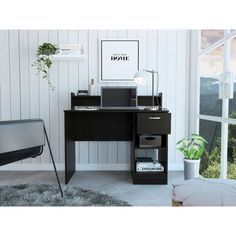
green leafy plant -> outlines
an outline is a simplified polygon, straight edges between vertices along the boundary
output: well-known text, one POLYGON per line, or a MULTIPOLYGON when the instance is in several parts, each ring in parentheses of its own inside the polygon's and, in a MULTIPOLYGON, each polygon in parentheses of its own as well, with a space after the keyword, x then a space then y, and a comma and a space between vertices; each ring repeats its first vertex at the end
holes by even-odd
POLYGON ((34 66, 36 66, 38 73, 38 74, 42 73, 42 77, 47 80, 49 87, 53 90, 54 90, 54 86, 52 84, 50 80, 50 76, 49 71, 52 64, 52 61, 51 61, 49 56, 55 54, 58 48, 54 45, 50 43, 42 43, 44 44, 40 45, 39 46, 36 53, 36 60, 33 65, 34 66))
POLYGON ((188 139, 184 138, 177 142, 177 150, 184 154, 185 159, 194 160, 199 160, 201 157, 205 149, 205 144, 207 144, 207 141, 201 136, 197 134, 192 134, 190 139, 188 139))
MULTIPOLYGON (((202 159, 201 160, 200 169, 200 173, 203 177, 208 178, 219 178, 220 176, 220 170, 221 154, 220 147, 221 143, 221 139, 219 137, 216 141, 216 145, 212 151, 210 153, 206 151, 202 159)), ((228 150, 227 171, 227 178, 230 179, 236 179, 236 139, 229 137, 228 150)))
MULTIPOLYGON (((202 174, 203 177, 208 178, 220 178, 220 163, 214 162, 212 162, 208 167, 202 174)), ((236 179, 236 164, 228 162, 227 169, 227 178, 230 179, 236 179)))

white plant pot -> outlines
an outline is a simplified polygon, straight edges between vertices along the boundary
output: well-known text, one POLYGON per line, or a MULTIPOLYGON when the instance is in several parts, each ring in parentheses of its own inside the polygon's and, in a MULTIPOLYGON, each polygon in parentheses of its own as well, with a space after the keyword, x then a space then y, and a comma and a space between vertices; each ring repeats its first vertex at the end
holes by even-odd
POLYGON ((196 178, 200 177, 199 176, 199 170, 200 164, 200 160, 192 160, 184 159, 184 174, 185 180, 196 178))

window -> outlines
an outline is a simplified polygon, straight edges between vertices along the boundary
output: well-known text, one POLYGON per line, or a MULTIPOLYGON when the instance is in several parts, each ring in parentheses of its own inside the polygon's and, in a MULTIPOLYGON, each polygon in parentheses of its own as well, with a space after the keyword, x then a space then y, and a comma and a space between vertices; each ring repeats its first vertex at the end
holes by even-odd
POLYGON ((206 138, 208 142, 206 149, 207 151, 201 162, 200 172, 204 177, 215 178, 223 177, 224 178, 236 179, 236 82, 236 30, 203 30, 199 32, 199 43, 198 66, 199 64, 197 81, 198 85, 198 92, 199 101, 196 103, 200 105, 197 109, 196 117, 198 124, 197 128, 200 135, 206 138), (219 95, 219 87, 223 80, 223 84, 228 81, 233 90, 233 98, 224 97, 220 100, 219 95), (227 76, 231 71, 233 74, 233 80, 227 76))
MULTIPOLYGON (((230 69, 236 76, 236 37, 235 37, 230 40, 230 69)), ((234 84, 233 99, 230 99, 229 104, 229 117, 235 119, 236 119, 236 84, 234 84)))
POLYGON ((202 30, 201 33, 201 47, 202 49, 206 49, 207 48, 218 40, 222 38, 224 35, 224 31, 222 30, 202 30))

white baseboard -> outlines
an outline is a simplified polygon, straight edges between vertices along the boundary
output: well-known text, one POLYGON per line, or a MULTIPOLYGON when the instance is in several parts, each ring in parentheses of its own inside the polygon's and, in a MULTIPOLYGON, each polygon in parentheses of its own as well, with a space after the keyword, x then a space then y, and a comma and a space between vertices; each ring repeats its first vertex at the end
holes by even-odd
MULTIPOLYGON (((10 164, 8 165, 2 166, 0 167, 0 171, 47 171, 54 170, 52 164, 10 164)), ((65 169, 64 164, 56 164, 56 166, 57 170, 61 171, 65 169)))
POLYGON ((169 171, 183 171, 184 169, 184 165, 182 164, 169 164, 168 167, 169 171))
MULTIPOLYGON (((89 171, 87 170, 94 171, 129 171, 130 169, 130 164, 126 163, 117 163, 119 164, 113 163, 115 164, 76 164, 76 170, 85 171, 89 171)), ((11 164, 3 166, 0 167, 0 171, 49 171, 53 170, 53 168, 52 164, 11 164)), ((171 171, 182 171, 183 169, 183 164, 169 164, 168 168, 170 172, 171 171)), ((64 164, 56 164, 56 167, 58 171, 64 171, 64 164)))
POLYGON ((95 170, 102 171, 113 171, 117 170, 127 171, 131 169, 130 166, 130 164, 126 163, 115 163, 113 164, 77 164, 76 166, 76 170, 81 170, 81 171, 86 170, 97 171, 95 170))

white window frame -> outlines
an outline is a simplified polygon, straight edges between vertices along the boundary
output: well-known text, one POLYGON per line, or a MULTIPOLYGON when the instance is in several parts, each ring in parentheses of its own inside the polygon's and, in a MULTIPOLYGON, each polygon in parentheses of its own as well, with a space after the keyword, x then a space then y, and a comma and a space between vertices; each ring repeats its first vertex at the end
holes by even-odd
POLYGON ((201 50, 201 30, 191 30, 190 46, 190 83, 190 89, 189 87, 190 95, 190 111, 189 115, 190 121, 190 126, 189 133, 199 133, 199 123, 200 119, 204 120, 220 122, 221 124, 221 162, 220 177, 224 179, 227 178, 227 163, 228 155, 227 151, 228 139, 228 125, 231 124, 236 125, 236 119, 232 119, 228 118, 229 104, 229 99, 222 99, 222 116, 220 117, 200 114, 200 76, 199 72, 200 66, 199 60, 201 56, 210 52, 219 46, 224 45, 224 72, 229 71, 230 65, 229 66, 230 48, 230 40, 236 36, 236 31, 224 30, 224 37, 220 39, 206 49, 201 50))

